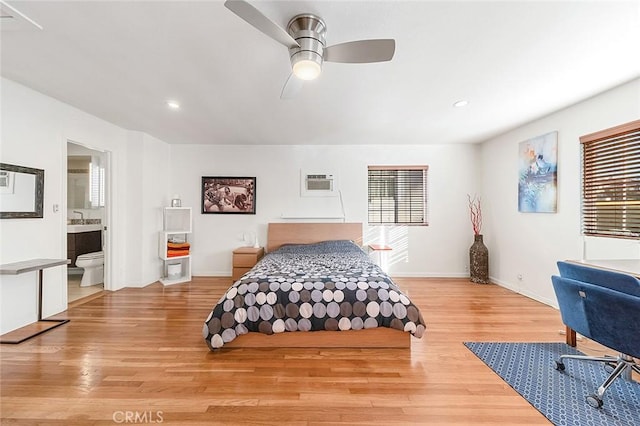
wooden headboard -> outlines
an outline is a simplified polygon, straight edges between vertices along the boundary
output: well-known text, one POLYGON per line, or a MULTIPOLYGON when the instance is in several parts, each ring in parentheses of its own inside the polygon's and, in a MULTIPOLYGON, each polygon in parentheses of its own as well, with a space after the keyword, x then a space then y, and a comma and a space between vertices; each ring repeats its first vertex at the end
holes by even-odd
POLYGON ((290 243, 295 244, 304 244, 313 243, 330 240, 351 240, 361 246, 363 238, 362 231, 362 223, 268 223, 268 232, 267 251, 270 252, 275 250, 284 244, 290 243))

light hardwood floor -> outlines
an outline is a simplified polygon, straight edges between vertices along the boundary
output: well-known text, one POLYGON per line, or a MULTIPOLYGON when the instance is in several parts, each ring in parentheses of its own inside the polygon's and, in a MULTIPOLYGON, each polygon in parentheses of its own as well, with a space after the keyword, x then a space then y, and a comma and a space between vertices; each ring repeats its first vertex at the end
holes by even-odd
MULTIPOLYGON (((357 350, 241 349, 210 352, 200 335, 205 318, 230 283, 230 278, 195 278, 192 282, 166 287, 156 283, 145 288, 110 292, 57 316, 71 319, 70 323, 19 345, 1 345, 1 424, 58 424, 71 425, 126 424, 127 415, 138 423, 184 424, 313 424, 546 425, 551 424, 463 345, 463 341, 564 342, 559 313, 554 309, 495 285, 473 284, 463 279, 396 279, 421 310, 429 329, 421 340, 412 338, 412 349, 357 350)), ((589 353, 589 346, 579 341, 578 348, 589 353)))
POLYGON ((80 284, 82 278, 82 274, 68 274, 68 302, 71 303, 103 291, 103 284, 98 284, 91 286, 85 287, 81 287, 80 284))

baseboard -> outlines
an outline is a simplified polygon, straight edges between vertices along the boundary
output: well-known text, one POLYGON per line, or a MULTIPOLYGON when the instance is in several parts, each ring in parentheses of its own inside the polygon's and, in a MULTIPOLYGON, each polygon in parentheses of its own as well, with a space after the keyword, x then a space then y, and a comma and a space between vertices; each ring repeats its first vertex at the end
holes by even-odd
MULTIPOLYGON (((469 273, 457 273, 435 272, 425 273, 427 272, 405 273, 392 273, 388 274, 393 277, 406 278, 469 278, 469 273)), ((192 276, 211 277, 231 277, 231 271, 210 271, 206 270, 204 271, 192 271, 192 276)))
POLYGON ((208 270, 200 271, 192 270, 192 277, 194 276, 205 277, 227 277, 231 278, 232 274, 232 270, 220 271, 212 271, 208 270))
POLYGON ((430 272, 412 273, 392 272, 388 274, 393 277, 404 278, 469 278, 469 273, 457 273, 435 272, 430 272))
POLYGON ((508 282, 499 280, 494 277, 490 277, 490 281, 500 286, 529 298, 553 307, 558 309, 557 300, 553 299, 544 298, 537 295, 524 290, 518 286, 508 282))

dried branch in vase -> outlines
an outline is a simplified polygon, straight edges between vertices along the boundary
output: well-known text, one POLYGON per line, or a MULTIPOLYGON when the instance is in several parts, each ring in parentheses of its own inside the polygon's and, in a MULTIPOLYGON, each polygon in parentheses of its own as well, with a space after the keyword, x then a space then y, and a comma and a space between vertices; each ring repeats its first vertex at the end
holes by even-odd
POLYGON ((468 197, 469 207, 470 213, 470 217, 474 233, 474 235, 479 235, 481 231, 482 225, 482 216, 481 201, 480 197, 473 196, 473 198, 467 193, 468 197))

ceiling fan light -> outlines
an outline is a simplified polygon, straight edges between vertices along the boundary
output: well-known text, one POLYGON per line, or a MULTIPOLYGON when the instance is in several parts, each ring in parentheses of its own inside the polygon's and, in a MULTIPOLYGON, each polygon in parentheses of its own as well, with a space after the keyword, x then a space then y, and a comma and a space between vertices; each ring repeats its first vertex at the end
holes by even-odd
POLYGON ((296 61, 293 66, 293 72, 295 76, 302 80, 312 80, 316 78, 320 75, 321 71, 321 65, 315 61, 306 59, 296 61))

